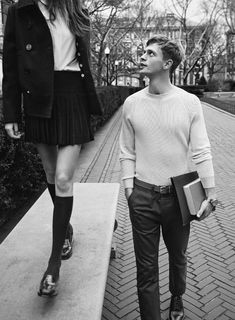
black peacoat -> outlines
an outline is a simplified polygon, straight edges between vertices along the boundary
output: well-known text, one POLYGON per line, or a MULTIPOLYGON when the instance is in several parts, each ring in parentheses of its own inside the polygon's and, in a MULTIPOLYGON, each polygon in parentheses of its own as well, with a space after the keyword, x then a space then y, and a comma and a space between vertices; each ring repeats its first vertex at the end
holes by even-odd
MULTIPOLYGON (((9 7, 4 36, 3 51, 3 110, 5 123, 19 122, 21 118, 21 108, 23 103, 24 112, 28 115, 46 118, 50 118, 52 109, 54 77, 54 62, 52 38, 46 21, 34 0, 20 0, 9 7)), ((102 115, 101 107, 97 97, 89 65, 89 36, 83 38, 76 36, 76 55, 81 71, 81 76, 84 82, 89 103, 89 114, 102 115)))

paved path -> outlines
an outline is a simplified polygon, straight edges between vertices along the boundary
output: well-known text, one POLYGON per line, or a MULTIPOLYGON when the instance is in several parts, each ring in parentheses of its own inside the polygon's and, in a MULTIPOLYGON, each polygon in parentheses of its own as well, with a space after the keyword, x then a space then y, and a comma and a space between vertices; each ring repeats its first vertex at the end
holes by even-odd
MULTIPOLYGON (((192 223, 192 228, 188 252, 188 273, 187 290, 184 296, 184 302, 186 314, 186 320, 235 320, 235 290, 234 286, 235 270, 234 240, 235 236, 235 140, 235 116, 230 115, 204 104, 204 113, 213 152, 217 186, 218 197, 220 201, 217 211, 206 220, 200 223, 196 222, 192 223)), ((102 320, 140 320, 136 290, 136 274, 130 221, 129 220, 127 204, 124 197, 123 187, 121 189, 118 205, 119 227, 115 234, 117 245, 118 255, 116 259, 111 261, 106 289, 102 320)), ((118 138, 121 122, 121 108, 106 126, 100 130, 96 136, 96 141, 88 144, 82 153, 77 172, 76 179, 83 182, 120 182, 120 169, 118 159, 118 138)), ((167 254, 163 241, 160 245, 160 281, 162 320, 167 320, 170 295, 168 291, 168 263, 167 254)))

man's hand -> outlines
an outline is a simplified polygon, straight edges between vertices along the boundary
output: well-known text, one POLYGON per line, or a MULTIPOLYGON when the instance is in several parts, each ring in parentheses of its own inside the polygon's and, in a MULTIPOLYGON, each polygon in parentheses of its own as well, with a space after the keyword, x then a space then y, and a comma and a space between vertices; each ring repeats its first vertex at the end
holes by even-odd
POLYGON ((213 210, 213 206, 209 203, 210 199, 207 199, 203 201, 201 205, 200 209, 197 214, 196 216, 199 221, 203 220, 209 216, 213 210))
POLYGON ((23 134, 23 133, 20 132, 18 128, 18 123, 8 123, 6 124, 5 125, 5 129, 7 133, 9 136, 10 137, 14 139, 20 139, 23 134))
POLYGON ((128 200, 133 191, 133 188, 126 188, 125 191, 125 195, 127 200, 128 200))

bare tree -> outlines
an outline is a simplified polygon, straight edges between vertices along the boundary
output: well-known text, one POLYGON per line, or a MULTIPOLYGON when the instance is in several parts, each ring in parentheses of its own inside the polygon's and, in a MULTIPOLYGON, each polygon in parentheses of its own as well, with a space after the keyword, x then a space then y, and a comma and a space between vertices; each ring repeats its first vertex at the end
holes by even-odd
POLYGON ((117 18, 123 14, 130 6, 126 1, 122 0, 103 0, 105 1, 97 0, 93 1, 89 0, 87 3, 91 18, 92 22, 91 50, 92 52, 92 67, 97 84, 101 85, 103 81, 107 81, 104 75, 103 68, 106 67, 107 69, 107 63, 104 52, 106 47, 109 45, 110 53, 108 62, 113 55, 113 51, 115 51, 115 48, 124 36, 127 31, 125 30, 132 27, 132 22, 130 26, 125 23, 125 29, 122 33, 123 26, 117 24, 117 18), (115 43, 111 40, 115 38, 115 43))
POLYGON ((198 66, 201 66, 202 57, 205 57, 209 43, 210 43, 210 37, 216 25, 218 18, 221 13, 218 8, 217 3, 218 5, 219 0, 215 0, 213 5, 207 5, 208 2, 204 2, 202 8, 204 11, 204 17, 197 23, 190 21, 190 13, 189 15, 190 6, 197 0, 171 0, 171 5, 166 9, 170 12, 173 12, 177 18, 181 26, 179 38, 185 50, 185 58, 183 62, 183 78, 184 84, 187 84, 188 77, 190 73, 194 71, 198 72, 198 66))
POLYGON ((144 48, 146 44, 146 41, 149 37, 151 33, 155 32, 160 29, 161 25, 161 20, 159 14, 156 10, 152 10, 152 0, 137 0, 131 7, 131 13, 128 18, 135 22, 132 27, 129 31, 128 41, 124 41, 120 44, 121 50, 122 59, 122 64, 123 74, 125 70, 126 75, 131 77, 135 77, 139 79, 141 84, 144 77, 138 74, 140 56, 143 54, 144 48))
POLYGON ((106 1, 97 0, 88 2, 88 5, 92 21, 92 36, 91 40, 92 46, 92 59, 93 67, 92 67, 98 86, 107 81, 105 71, 108 62, 109 77, 108 78, 109 85, 115 79, 117 70, 115 66, 115 60, 122 61, 122 64, 118 66, 118 70, 121 72, 125 69, 128 73, 129 62, 133 60, 132 55, 132 47, 130 34, 133 34, 133 30, 135 30, 137 23, 143 22, 143 17, 145 10, 153 0, 142 1, 123 1, 112 0, 106 1), (110 50, 109 59, 106 59, 104 51, 107 46, 108 46, 110 50))
MULTIPOLYGON (((216 74, 224 71, 224 69, 226 61, 226 41, 222 36, 221 38, 221 33, 217 28, 212 32, 205 56, 203 58, 203 62, 207 67, 209 80, 211 80, 214 76, 216 74)), ((203 64, 201 64, 202 69, 203 68, 203 64)))
POLYGON ((227 26, 228 26, 231 33, 235 34, 235 1, 233 0, 222 0, 222 7, 224 14, 225 19, 227 26))

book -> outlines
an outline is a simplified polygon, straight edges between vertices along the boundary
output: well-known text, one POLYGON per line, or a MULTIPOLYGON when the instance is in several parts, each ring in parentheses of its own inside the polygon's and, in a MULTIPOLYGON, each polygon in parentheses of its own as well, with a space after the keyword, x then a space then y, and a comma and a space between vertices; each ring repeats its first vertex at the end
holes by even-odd
POLYGON ((187 203, 190 213, 190 214, 195 216, 199 210, 203 201, 207 198, 206 197, 205 191, 202 185, 200 178, 199 178, 183 186, 184 191, 187 203))
POLYGON ((181 213, 182 220, 182 224, 185 225, 187 224, 195 218, 195 216, 191 215, 187 202, 183 187, 184 186, 199 178, 198 174, 196 171, 192 171, 185 174, 179 175, 180 176, 171 177, 171 181, 176 193, 181 213))

